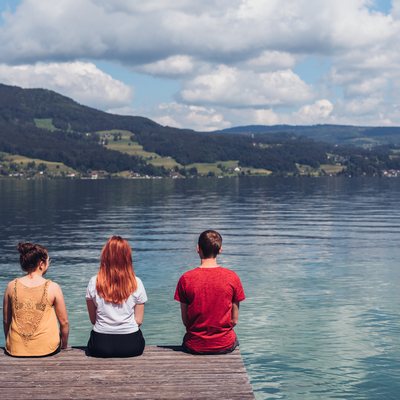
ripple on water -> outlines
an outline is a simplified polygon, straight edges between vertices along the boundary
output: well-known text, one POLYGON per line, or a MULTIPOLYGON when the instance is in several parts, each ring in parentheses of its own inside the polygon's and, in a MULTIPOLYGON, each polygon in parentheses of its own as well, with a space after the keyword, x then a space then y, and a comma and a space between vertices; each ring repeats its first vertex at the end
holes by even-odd
POLYGON ((398 290, 400 282, 400 202, 400 180, 298 179, 255 179, 162 181, 32 182, 0 181, 0 255, 0 290, 4 290, 7 281, 19 273, 16 243, 21 240, 31 240, 48 245, 53 261, 48 276, 62 285, 70 315, 72 345, 85 345, 90 329, 84 296, 88 279, 97 272, 100 250, 111 234, 126 236, 132 245, 136 273, 143 281, 149 294, 143 331, 148 344, 179 344, 184 332, 180 320, 179 305, 172 299, 176 283, 182 272, 199 264, 195 248, 198 234, 207 227, 221 230, 224 240, 220 263, 237 271, 243 282, 247 297, 241 308, 240 322, 237 327, 242 353, 257 399, 361 399, 366 400, 397 399, 400 392, 400 298, 398 290))

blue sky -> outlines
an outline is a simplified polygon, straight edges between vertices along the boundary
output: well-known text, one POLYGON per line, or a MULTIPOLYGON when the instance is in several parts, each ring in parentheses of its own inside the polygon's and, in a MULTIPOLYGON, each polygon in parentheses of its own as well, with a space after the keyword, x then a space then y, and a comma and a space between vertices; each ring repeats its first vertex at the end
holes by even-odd
POLYGON ((145 116, 165 125, 202 130, 211 130, 250 124, 346 124, 376 126, 400 126, 400 53, 398 43, 400 35, 400 0, 202 0, 56 0, 0 0, 0 82, 28 88, 39 87, 51 89, 68 96, 83 104, 114 113, 145 116))

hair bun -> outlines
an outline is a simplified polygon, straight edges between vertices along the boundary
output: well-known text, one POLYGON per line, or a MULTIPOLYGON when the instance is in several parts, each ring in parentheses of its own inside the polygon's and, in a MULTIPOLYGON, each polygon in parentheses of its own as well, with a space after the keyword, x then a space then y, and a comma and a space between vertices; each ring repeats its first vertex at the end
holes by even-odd
POLYGON ((27 242, 24 243, 20 242, 17 247, 19 253, 21 254, 25 254, 31 251, 32 251, 35 246, 31 243, 27 242))

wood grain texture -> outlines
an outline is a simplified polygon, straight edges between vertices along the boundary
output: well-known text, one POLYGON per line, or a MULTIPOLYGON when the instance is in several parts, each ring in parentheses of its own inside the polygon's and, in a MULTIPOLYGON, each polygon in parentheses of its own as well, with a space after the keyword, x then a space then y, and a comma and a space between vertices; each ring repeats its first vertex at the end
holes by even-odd
POLYGON ((118 358, 104 359, 87 357, 83 348, 74 348, 51 357, 39 358, 13 358, 0 351, 0 388, 1 398, 8 399, 143 399, 149 400, 162 399, 200 399, 241 400, 254 399, 254 395, 238 348, 232 354, 197 356, 182 352, 178 346, 147 346, 143 355, 135 358, 118 358))

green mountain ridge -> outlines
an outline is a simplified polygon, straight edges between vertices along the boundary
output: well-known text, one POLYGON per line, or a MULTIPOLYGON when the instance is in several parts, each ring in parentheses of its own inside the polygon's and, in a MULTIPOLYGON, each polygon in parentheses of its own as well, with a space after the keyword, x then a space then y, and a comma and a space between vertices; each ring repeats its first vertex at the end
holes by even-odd
MULTIPOLYGON (((105 175, 125 173, 125 176, 167 176, 180 177, 198 175, 237 175, 258 173, 280 175, 317 175, 346 173, 352 175, 381 175, 386 169, 400 169, 398 153, 395 139, 391 142, 379 141, 377 136, 388 138, 379 131, 367 130, 359 127, 328 126, 294 127, 285 126, 265 127, 239 127, 224 131, 209 133, 163 126, 147 118, 138 116, 123 116, 111 114, 82 105, 69 98, 52 91, 43 89, 28 89, 0 84, 0 152, 55 163, 60 163, 82 175, 101 170, 105 175), (370 140, 368 148, 346 146, 344 138, 354 131, 358 132, 358 141, 363 133, 370 140), (321 141, 318 135, 325 137, 328 131, 335 132, 336 138, 341 135, 341 139, 321 141)), ((0 171, 4 175, 10 175, 6 168, 0 171)), ((390 134, 397 138, 397 129, 390 134)))
POLYGON ((361 126, 341 125, 319 124, 310 126, 280 125, 267 126, 265 125, 257 125, 239 126, 225 129, 216 132, 220 133, 252 135, 273 134, 294 134, 298 136, 302 136, 317 140, 335 144, 344 144, 370 147, 371 146, 393 144, 400 145, 400 127, 375 127, 361 126))

